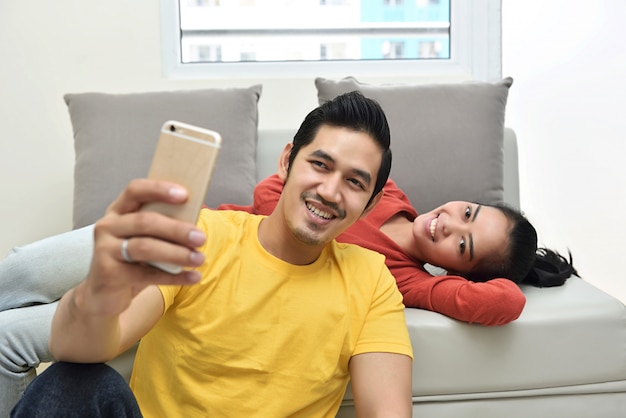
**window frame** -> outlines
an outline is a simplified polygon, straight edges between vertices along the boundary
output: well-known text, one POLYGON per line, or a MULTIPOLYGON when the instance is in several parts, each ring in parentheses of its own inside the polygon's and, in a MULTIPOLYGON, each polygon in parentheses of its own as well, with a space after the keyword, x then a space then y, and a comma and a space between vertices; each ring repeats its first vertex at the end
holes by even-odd
POLYGON ((441 76, 489 81, 501 78, 501 0, 451 0, 451 9, 450 60, 332 61, 279 62, 199 63, 184 64, 180 62, 180 53, 178 11, 178 0, 161 0, 161 26, 162 72, 164 77, 170 79, 266 78, 343 77, 350 75, 357 77, 392 77, 441 76))

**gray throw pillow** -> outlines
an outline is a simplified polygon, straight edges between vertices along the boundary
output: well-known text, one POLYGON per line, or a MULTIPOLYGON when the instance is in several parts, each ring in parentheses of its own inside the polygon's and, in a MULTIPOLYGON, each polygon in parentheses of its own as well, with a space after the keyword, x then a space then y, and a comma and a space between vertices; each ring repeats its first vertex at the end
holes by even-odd
POLYGON ((405 192, 419 213, 427 212, 450 200, 463 200, 489 204, 503 201, 503 134, 507 97, 513 78, 506 78, 494 83, 472 82, 441 84, 408 85, 400 84, 374 85, 362 83, 351 77, 336 81, 320 78, 315 79, 319 102, 322 103, 346 92, 360 90, 366 96, 378 101, 386 113, 391 128, 391 145, 393 156, 391 176, 405 192))
POLYGON ((73 227, 77 228, 94 222, 103 215, 107 207, 131 179, 147 176, 162 124, 169 120, 176 120, 220 132, 223 140, 222 148, 216 164, 213 179, 205 200, 206 206, 215 207, 221 203, 250 204, 256 182, 256 160, 258 116, 257 105, 262 89, 261 84, 245 88, 210 89, 121 94, 87 93, 67 94, 63 97, 68 107, 74 134, 76 159, 74 177, 73 227))

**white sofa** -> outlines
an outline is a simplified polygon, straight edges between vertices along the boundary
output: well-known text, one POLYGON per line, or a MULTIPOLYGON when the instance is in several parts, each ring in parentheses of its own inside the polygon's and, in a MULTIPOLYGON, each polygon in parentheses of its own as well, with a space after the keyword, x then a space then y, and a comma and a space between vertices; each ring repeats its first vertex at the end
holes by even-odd
MULTIPOLYGON (((415 417, 508 417, 609 417, 626 417, 626 310, 623 304, 578 277, 571 277, 564 286, 545 289, 522 287, 528 301, 520 319, 501 327, 486 327, 463 323, 433 312, 417 309, 405 310, 414 351, 413 376, 413 408, 415 417)), ((260 85, 236 91, 236 98, 224 91, 150 93, 131 95, 66 95, 76 141, 74 227, 95 221, 128 179, 146 174, 160 125, 167 119, 177 119, 220 131, 225 141, 206 204, 213 207, 218 203, 249 204, 256 181, 275 172, 280 152, 295 130, 257 130, 256 104, 261 92, 260 85)), ((348 79, 339 82, 316 80, 320 100, 346 90, 358 88, 380 101, 390 121, 394 157, 392 177, 405 191, 420 213, 448 200, 503 201, 519 207, 517 144, 513 130, 504 128, 504 108, 511 79, 492 85, 373 87, 348 79)), ((130 374, 133 350, 110 362, 127 378, 130 374)), ((338 417, 355 417, 351 394, 348 390, 338 417)))
MULTIPOLYGON (((528 301, 520 318, 506 326, 488 327, 463 323, 436 313, 419 309, 406 309, 406 317, 414 350, 413 379, 413 411, 415 417, 428 418, 491 418, 565 417, 570 418, 626 418, 626 307, 619 301, 574 275, 562 287, 546 288, 522 287, 528 301)), ((258 173, 261 178, 274 173, 279 154, 286 142, 291 140, 293 132, 288 130, 260 131, 257 165, 258 173)), ((509 204, 519 203, 517 168, 517 144, 514 132, 506 128, 504 137, 506 198, 509 204)), ((132 366, 133 350, 110 363, 128 379, 132 366)), ((337 417, 356 417, 349 389, 337 417)))
MULTIPOLYGON (((503 327, 487 327, 463 323, 433 312, 417 309, 406 309, 406 317, 414 349, 413 382, 414 416, 440 418, 478 417, 482 418, 575 417, 626 417, 626 308, 622 303, 577 277, 571 277, 562 287, 540 289, 528 286, 522 287, 528 301, 519 319, 503 327)), ((260 179, 275 172, 278 156, 284 145, 292 139, 294 130, 259 131, 259 147, 257 151, 257 172, 260 179)), ((506 203, 519 207, 517 140, 513 130, 506 128, 504 132, 504 196, 506 203)), ((348 391, 338 417, 355 417, 350 395, 348 391)))

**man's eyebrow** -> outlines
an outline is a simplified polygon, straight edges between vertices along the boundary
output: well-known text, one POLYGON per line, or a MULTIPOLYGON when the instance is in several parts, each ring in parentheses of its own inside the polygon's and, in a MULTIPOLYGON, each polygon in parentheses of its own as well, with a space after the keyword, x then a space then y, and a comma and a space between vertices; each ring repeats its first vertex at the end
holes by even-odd
POLYGON ((333 163, 335 162, 334 158, 326 152, 322 150, 319 149, 314 151, 310 154, 310 156, 319 158, 327 161, 333 163))
POLYGON ((352 171, 356 176, 361 178, 365 184, 369 187, 371 183, 371 174, 363 170, 357 169, 353 169, 352 171))
MULTIPOLYGON (((470 261, 472 261, 474 256, 474 247, 473 236, 470 232, 469 237, 469 247, 470 261)), ((482 206, 483 205, 477 205, 476 209, 475 210, 471 221, 474 222, 482 206)))
MULTIPOLYGON (((336 161, 331 155, 324 151, 318 149, 309 154, 312 157, 316 157, 331 163, 335 163, 336 161)), ((372 180, 369 172, 360 169, 354 168, 352 171, 354 175, 361 178, 366 184, 368 186, 370 185, 372 180)))

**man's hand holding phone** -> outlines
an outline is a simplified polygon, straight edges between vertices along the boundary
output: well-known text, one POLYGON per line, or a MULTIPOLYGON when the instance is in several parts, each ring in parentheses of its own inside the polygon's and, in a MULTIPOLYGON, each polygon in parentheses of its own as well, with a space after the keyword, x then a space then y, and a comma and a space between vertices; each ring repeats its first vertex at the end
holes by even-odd
MULTIPOLYGON (((188 193, 188 197, 183 205, 174 205, 163 202, 148 202, 140 210, 160 213, 179 220, 195 223, 207 192, 221 145, 221 136, 216 132, 188 124, 176 121, 168 121, 162 126, 159 139, 148 176, 150 179, 171 181, 184 187, 188 193)), ((147 263, 173 274, 182 272, 182 266, 174 264, 154 261, 147 263)))
POLYGON ((204 255, 196 249, 204 243, 206 236, 195 225, 207 191, 221 143, 221 136, 215 132, 174 121, 168 121, 162 127, 152 164, 147 179, 137 179, 132 181, 109 207, 105 216, 95 224, 95 248, 90 277, 95 289, 107 289, 106 305, 117 311, 149 284, 192 284, 200 279, 200 274, 192 269, 204 263, 204 255), (121 300, 114 300, 116 293, 121 300))
POLYGON ((204 243, 207 236, 192 223, 177 220, 155 212, 143 212, 139 210, 146 202, 159 202, 175 205, 183 204, 188 201, 188 191, 175 183, 156 180, 138 179, 132 181, 108 208, 104 216, 94 226, 94 251, 88 276, 77 286, 66 293, 60 301, 51 326, 50 349, 56 359, 64 361, 96 363, 108 361, 127 349, 139 339, 156 323, 163 313, 163 300, 156 285, 189 285, 199 282, 201 273, 192 269, 204 263, 204 254, 198 250, 204 243), (150 259, 190 268, 178 274, 171 274, 146 264, 150 259))
POLYGON ((193 270, 204 262, 205 256, 199 249, 206 241, 206 234, 195 226, 196 220, 208 187, 219 145, 219 135, 177 122, 167 122, 163 127, 148 179, 132 180, 108 208, 105 214, 94 226, 94 252, 88 277, 61 298, 51 325, 50 349, 57 360, 94 363, 108 361, 142 338, 162 316, 164 307, 161 293, 155 285, 187 285, 197 283, 201 278, 200 272, 193 270))
MULTIPOLYGON (((103 260, 105 271, 131 268, 134 275, 139 275, 138 283, 155 284, 186 284, 196 282, 199 278, 198 273, 192 270, 183 271, 182 267, 192 268, 197 267, 204 262, 204 255, 196 250, 204 243, 206 237, 204 233, 196 228, 194 223, 176 219, 153 211, 142 211, 147 203, 160 203, 175 206, 185 205, 190 195, 186 189, 175 183, 166 181, 146 179, 137 179, 132 181, 114 202, 109 207, 105 216, 96 223, 95 230, 96 245, 94 259, 100 254, 108 254, 103 260), (153 259, 163 263, 181 266, 183 274, 159 273, 146 264, 151 264, 153 259), (109 267, 107 263, 115 261, 114 265, 109 267)), ((129 275, 119 274, 123 277, 129 275)))

